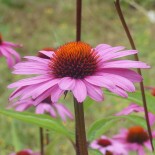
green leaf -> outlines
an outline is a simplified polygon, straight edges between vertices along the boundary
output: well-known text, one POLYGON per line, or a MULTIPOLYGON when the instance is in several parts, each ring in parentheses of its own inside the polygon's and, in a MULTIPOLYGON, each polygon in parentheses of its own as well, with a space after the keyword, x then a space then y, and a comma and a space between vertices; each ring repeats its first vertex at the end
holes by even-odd
POLYGON ((89 128, 87 136, 89 141, 91 141, 95 139, 103 134, 107 131, 113 126, 114 126, 115 123, 120 120, 123 119, 123 118, 133 122, 138 125, 142 126, 142 127, 146 128, 146 123, 144 118, 139 116, 131 115, 127 115, 129 116, 110 116, 99 120, 93 123, 91 127, 89 128))
POLYGON ((89 149, 89 151, 90 155, 102 155, 102 153, 97 150, 91 149, 89 149))
POLYGON ((45 115, 41 114, 41 115, 29 113, 30 112, 17 112, 9 110, 0 109, 0 113, 7 116, 14 118, 15 118, 24 122, 39 126, 40 127, 48 129, 54 131, 58 133, 66 136, 70 138, 73 138, 73 133, 67 130, 67 128, 57 119, 55 119, 47 115, 45 115))
MULTIPOLYGON (((141 105, 139 106, 143 106, 143 104, 141 92, 137 91, 139 92, 129 93, 129 94, 128 98, 123 98, 112 93, 108 91, 105 91, 105 94, 116 97, 130 101, 135 103, 136 104, 141 105)), ((146 96, 147 106, 149 111, 155 114, 155 97, 146 92, 145 94, 146 96)))
POLYGON ((11 129, 12 137, 12 141, 14 145, 15 149, 16 152, 22 149, 22 145, 20 141, 20 139, 18 135, 16 125, 15 127, 15 123, 17 122, 13 121, 11 123, 11 129))

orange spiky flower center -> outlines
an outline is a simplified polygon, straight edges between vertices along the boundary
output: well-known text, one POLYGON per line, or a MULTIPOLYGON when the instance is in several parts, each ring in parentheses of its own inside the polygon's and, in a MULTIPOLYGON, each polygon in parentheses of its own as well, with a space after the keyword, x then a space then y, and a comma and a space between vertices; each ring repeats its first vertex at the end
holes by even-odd
POLYGON ((2 36, 0 33, 0 45, 1 45, 3 41, 2 36))
POLYGON ((54 76, 58 78, 67 77, 71 77, 77 79, 81 79, 87 76, 91 75, 96 72, 97 66, 98 60, 97 60, 99 56, 97 54, 92 48, 89 44, 82 42, 78 41, 80 42, 71 42, 59 47, 55 52, 55 54, 51 60, 50 66, 52 70, 54 76))
POLYGON ((103 147, 108 147, 106 146, 112 145, 111 141, 107 139, 99 139, 97 142, 97 144, 103 147))
POLYGON ((20 151, 15 154, 17 155, 31 155, 28 151, 24 150, 22 151, 20 151))
POLYGON ((130 143, 135 143, 142 144, 148 140, 149 138, 148 134, 147 133, 143 128, 139 126, 134 126, 136 127, 131 127, 128 132, 127 137, 127 141, 130 143))
MULTIPOLYGON (((38 55, 37 56, 41 58, 47 59, 51 59, 50 58, 42 53, 38 52, 38 55)), ((50 52, 51 51, 55 51, 55 49, 51 47, 47 47, 42 49, 44 51, 50 52)))

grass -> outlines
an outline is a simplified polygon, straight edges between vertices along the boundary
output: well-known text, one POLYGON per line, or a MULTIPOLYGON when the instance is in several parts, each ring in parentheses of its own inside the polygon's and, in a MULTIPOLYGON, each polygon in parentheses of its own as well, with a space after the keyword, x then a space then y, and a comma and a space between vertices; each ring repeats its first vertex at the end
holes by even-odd
MULTIPOLYGON (((0 0, 0 31, 3 35, 5 40, 12 41, 18 43, 22 43, 24 47, 18 50, 22 56, 27 55, 35 55, 41 49, 45 47, 57 47, 61 44, 66 42, 75 40, 75 2, 71 0, 60 0, 32 0, 0 0)), ((130 45, 127 39, 113 4, 113 0, 109 0, 105 1, 101 0, 84 0, 83 5, 82 39, 82 40, 87 42, 94 46, 100 43, 105 43, 113 45, 123 45, 130 49, 130 45)), ((155 37, 153 33, 154 31, 154 24, 149 21, 145 16, 136 10, 129 6, 124 2, 122 2, 123 11, 125 16, 126 16, 127 22, 133 35, 137 48, 140 52, 139 53, 140 60, 144 61, 151 65, 152 69, 143 72, 145 85, 154 86, 155 84, 154 78, 155 76, 155 54, 154 41, 155 37)), ((14 146, 16 143, 16 147, 31 148, 37 150, 39 146, 39 139, 38 134, 33 134, 38 132, 38 128, 0 115, 0 125, 1 129, 0 134, 0 155, 6 155, 16 149, 14 146)), ((86 109, 86 121, 88 125, 97 119, 113 114, 127 105, 120 100, 107 98, 102 104, 95 103, 86 109)), ((0 73, 1 73, 0 84, 1 87, 0 92, 0 101, 2 109, 8 105, 8 97, 11 91, 6 88, 8 84, 21 78, 17 76, 12 75, 5 62, 5 58, 1 58, 0 73)), ((62 154, 66 155, 73 152, 71 145, 67 143, 66 139, 58 135, 54 136, 54 133, 51 134, 55 137, 52 144, 53 147, 49 147, 48 149, 54 148, 53 154, 62 154)), ((138 2, 148 10, 153 8, 154 2, 150 0, 147 4, 144 1, 138 2)), ((67 106, 73 109, 71 99, 69 98, 65 101, 67 106)), ((67 122, 67 125, 73 129, 74 123, 67 122)), ((115 128, 111 129, 109 134, 116 133, 115 128)), ((120 125, 116 125, 116 128, 120 129, 120 125)), ((127 122, 122 124, 128 126, 127 122)))

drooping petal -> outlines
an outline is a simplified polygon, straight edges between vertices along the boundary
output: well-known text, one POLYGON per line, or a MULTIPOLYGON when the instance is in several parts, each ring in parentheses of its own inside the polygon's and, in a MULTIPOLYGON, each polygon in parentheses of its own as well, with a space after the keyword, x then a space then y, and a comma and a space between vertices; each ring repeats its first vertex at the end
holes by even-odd
POLYGON ((14 50, 10 48, 6 47, 5 48, 8 52, 14 56, 15 60, 16 63, 20 61, 21 59, 20 55, 14 50))
POLYGON ((67 77, 65 77, 61 79, 59 83, 59 87, 63 90, 70 90, 74 88, 75 84, 75 80, 73 78, 67 77))
POLYGON ((116 94, 122 97, 127 98, 128 96, 128 94, 122 89, 118 87, 116 88, 109 88, 109 90, 115 94, 116 94))
POLYGON ((20 44, 15 44, 11 42, 3 41, 3 45, 5 46, 16 47, 14 48, 18 47, 22 47, 22 45, 20 44))
POLYGON ((15 107, 16 112, 17 111, 21 111, 20 112, 24 111, 33 106, 31 103, 22 103, 24 104, 20 104, 15 107))
POLYGON ((68 116, 70 119, 73 119, 73 115, 72 114, 64 105, 56 103, 53 104, 53 105, 56 109, 58 113, 63 121, 67 121, 66 120, 68 116))
POLYGON ((10 56, 10 55, 5 49, 0 47, 0 50, 3 56, 4 55, 6 57, 8 66, 10 68, 12 68, 14 64, 14 60, 12 56, 10 56))
POLYGON ((90 82, 84 81, 85 85, 86 85, 87 91, 88 96, 89 96, 96 101, 100 102, 103 101, 104 96, 103 98, 103 92, 100 87, 98 87, 89 83, 90 82))
POLYGON ((59 82, 59 79, 54 79, 52 80, 46 81, 46 82, 35 89, 35 91, 32 96, 34 99, 36 98, 41 94, 50 88, 51 88, 59 82))
POLYGON ((46 75, 40 75, 42 76, 38 76, 30 78, 23 79, 9 85, 8 84, 8 88, 11 88, 24 86, 36 84, 43 83, 43 82, 51 80, 52 82, 52 78, 50 77, 44 76, 46 75))
POLYGON ((92 84, 100 87, 111 88, 115 88, 115 86, 113 82, 114 81, 109 80, 107 77, 99 76, 87 76, 85 79, 86 81, 92 84))
POLYGON ((76 81, 74 88, 72 90, 74 96, 77 100, 78 102, 82 103, 85 99, 87 95, 87 90, 85 85, 83 81, 81 80, 76 80, 75 83, 76 81))
POLYGON ((104 64, 100 67, 105 68, 150 68, 150 66, 149 66, 145 63, 139 61, 125 60, 117 60, 119 61, 114 61, 102 63, 104 64))
POLYGON ((110 48, 111 46, 107 44, 100 44, 95 47, 95 51, 100 52, 104 52, 104 50, 110 48))
POLYGON ((35 97, 35 101, 34 105, 37 105, 45 99, 50 96, 51 96, 51 92, 52 88, 51 88, 47 90, 43 93, 39 95, 41 96, 38 96, 36 99, 35 97))
POLYGON ((111 47, 106 49, 99 53, 102 57, 103 55, 103 60, 105 55, 106 56, 110 54, 114 54, 114 53, 124 49, 126 47, 120 46, 116 46, 118 47, 111 47))
POLYGON ((134 92, 135 90, 135 88, 132 82, 129 80, 121 76, 113 74, 105 73, 102 74, 103 77, 107 77, 107 79, 111 80, 115 85, 121 88, 126 91, 130 92, 134 92))
POLYGON ((134 71, 127 69, 116 68, 118 69, 111 68, 107 68, 109 69, 103 69, 102 72, 105 73, 110 73, 114 74, 119 75, 128 79, 133 82, 141 82, 142 80, 142 76, 141 76, 137 73, 134 71))
POLYGON ((37 57, 38 56, 26 56, 23 58, 30 60, 36 61, 42 63, 47 64, 51 61, 50 60, 37 57))
POLYGON ((137 53, 137 51, 135 50, 125 50, 127 51, 123 51, 115 53, 110 53, 106 55, 103 55, 103 59, 102 62, 109 60, 110 60, 122 57, 132 55, 137 53))
POLYGON ((56 86, 52 87, 51 92, 51 98, 52 102, 55 102, 53 103, 58 102, 58 100, 60 97, 64 92, 64 90, 61 90, 58 85, 54 85, 56 86))

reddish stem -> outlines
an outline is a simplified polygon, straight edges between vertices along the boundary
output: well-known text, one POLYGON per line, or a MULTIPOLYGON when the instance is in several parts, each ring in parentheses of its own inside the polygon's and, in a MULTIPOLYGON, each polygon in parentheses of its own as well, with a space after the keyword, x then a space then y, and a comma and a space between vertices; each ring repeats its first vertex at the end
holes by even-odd
MULTIPOLYGON (((88 155, 87 143, 85 129, 84 112, 83 107, 83 103, 78 103, 78 102, 75 98, 74 96, 74 100, 75 116, 75 121, 76 143, 76 155, 88 155)), ((76 0, 76 40, 77 42, 81 40, 81 23, 82 7, 82 0, 76 0)))
MULTIPOLYGON (((132 37, 129 30, 123 15, 120 5, 120 1, 119 0, 115 0, 117 1, 115 3, 114 1, 116 9, 122 24, 128 38, 130 43, 131 47, 136 50, 136 46, 135 45, 132 37)), ((142 97, 144 108, 146 121, 149 135, 151 143, 152 149, 154 152, 154 148, 152 140, 153 139, 150 125, 149 121, 148 110, 146 101, 145 92, 144 85, 142 81, 140 84, 140 86, 142 97)), ((135 60, 138 61, 139 61, 139 59, 138 54, 135 54, 135 60)), ((142 70, 138 69, 137 70, 140 75, 142 75, 141 71, 142 70)))
POLYGON ((41 155, 44 155, 44 141, 43 128, 40 127, 39 129, 40 135, 40 151, 41 155))

